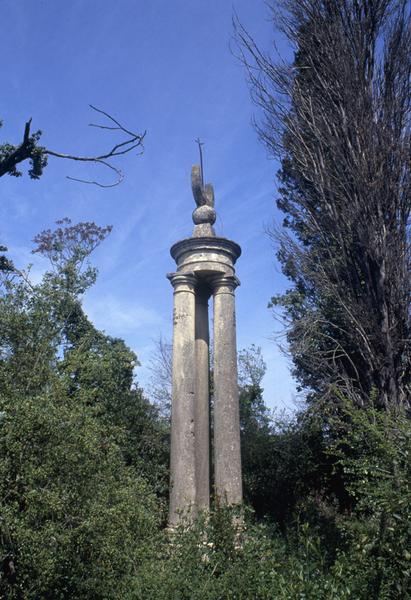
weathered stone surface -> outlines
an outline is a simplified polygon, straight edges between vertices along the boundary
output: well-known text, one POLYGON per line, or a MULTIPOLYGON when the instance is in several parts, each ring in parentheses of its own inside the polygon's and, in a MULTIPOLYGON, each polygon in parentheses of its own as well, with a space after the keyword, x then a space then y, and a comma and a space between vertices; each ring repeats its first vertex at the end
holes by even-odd
POLYGON ((192 216, 195 226, 193 234, 193 237, 206 237, 215 236, 213 225, 216 219, 216 213, 214 209, 214 193, 213 186, 210 184, 203 185, 201 170, 199 166, 193 166, 191 175, 193 196, 198 207, 194 211, 192 216))
POLYGON ((210 423, 209 374, 209 338, 208 299, 210 294, 207 287, 200 288, 196 291, 195 316, 195 322, 196 326, 195 337, 196 365, 195 412, 195 443, 196 465, 196 497, 198 510, 209 510, 210 496, 210 423))
POLYGON ((214 190, 212 185, 208 183, 208 184, 203 185, 203 179, 200 165, 196 165, 192 167, 191 174, 191 184, 193 196, 196 203, 198 207, 206 205, 212 207, 214 206, 214 190))
POLYGON ((203 205, 196 208, 193 212, 192 217, 193 221, 196 225, 203 224, 209 224, 214 225, 216 218, 216 214, 215 209, 207 205, 203 205))
POLYGON ((235 306, 234 291, 240 281, 235 277, 218 277, 212 281, 214 296, 214 452, 215 474, 215 492, 220 503, 235 504, 241 503, 242 498, 241 456, 240 441, 239 406, 237 366, 236 335, 235 306))
POLYGON ((197 206, 192 217, 196 226, 192 237, 178 242, 171 247, 171 254, 177 265, 177 272, 168 276, 174 288, 173 379, 171 438, 171 482, 169 523, 172 528, 184 518, 193 519, 199 510, 208 510, 210 501, 210 433, 208 297, 213 293, 214 311, 214 461, 215 467, 214 488, 220 502, 230 504, 242 503, 242 493, 236 342, 235 304, 234 291, 239 282, 235 275, 234 265, 241 253, 241 248, 233 241, 215 236, 212 226, 215 220, 213 187, 209 184, 203 186, 199 167, 192 170, 192 187, 197 206))
POLYGON ((177 270, 184 272, 194 272, 200 277, 206 279, 211 275, 216 274, 221 274, 234 275, 234 265, 236 261, 241 254, 241 249, 239 245, 232 241, 225 238, 213 237, 203 237, 199 238, 190 238, 182 240, 176 243, 171 247, 170 252, 177 264, 177 270))
POLYGON ((182 518, 192 519, 196 513, 195 437, 195 415, 194 410, 195 390, 195 277, 191 274, 183 274, 175 273, 167 275, 174 288, 173 339, 172 411, 170 471, 170 492, 169 525, 173 526, 179 523, 182 518))

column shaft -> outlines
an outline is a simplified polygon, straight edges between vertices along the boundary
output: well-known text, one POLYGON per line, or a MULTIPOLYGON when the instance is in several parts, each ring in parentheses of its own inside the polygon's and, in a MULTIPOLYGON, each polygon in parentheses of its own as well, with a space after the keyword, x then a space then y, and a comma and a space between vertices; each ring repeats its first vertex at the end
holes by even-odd
POLYGON ((170 526, 176 525, 183 519, 187 518, 191 520, 195 517, 196 509, 195 447, 194 414, 195 378, 195 295, 194 291, 195 279, 193 275, 187 274, 171 274, 169 278, 174 288, 173 343, 172 409, 171 424, 170 488, 170 498, 169 521, 170 526))
POLYGON ((235 305, 234 290, 239 281, 234 277, 221 277, 214 282, 214 450, 215 472, 215 490, 216 496, 221 503, 237 504, 242 502, 241 457, 239 415, 239 404, 237 368, 235 305))
POLYGON ((196 316, 195 323, 196 331, 195 335, 196 357, 196 379, 195 402, 195 439, 196 461, 197 501, 198 510, 209 510, 210 486, 210 443, 209 430, 210 426, 209 415, 210 410, 209 399, 209 335, 208 312, 208 291, 199 289, 196 293, 196 316))

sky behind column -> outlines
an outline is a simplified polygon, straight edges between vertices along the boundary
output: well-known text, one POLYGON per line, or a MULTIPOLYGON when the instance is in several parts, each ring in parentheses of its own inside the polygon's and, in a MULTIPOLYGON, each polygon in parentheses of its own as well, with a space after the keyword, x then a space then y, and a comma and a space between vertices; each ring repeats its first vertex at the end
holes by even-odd
POLYGON ((20 142, 26 120, 32 116, 33 129, 43 129, 42 144, 56 151, 88 155, 110 146, 115 134, 86 127, 97 120, 88 107, 91 103, 112 114, 131 130, 147 131, 144 156, 127 155, 117 162, 127 175, 122 185, 108 190, 67 180, 66 175, 110 182, 110 173, 93 165, 83 166, 51 158, 42 178, 32 182, 25 173, 23 178, 1 178, 1 242, 9 247, 11 256, 19 267, 33 261, 33 277, 38 279, 46 264, 30 254, 32 237, 62 217, 113 225, 113 232, 92 257, 99 270, 99 280, 83 301, 87 313, 97 326, 111 335, 122 337, 137 354, 142 365, 136 374, 140 382, 147 386, 150 375, 147 367, 157 338, 171 338, 172 289, 164 274, 175 269, 168 250, 175 241, 191 235, 193 202, 190 186, 190 167, 198 162, 198 150, 193 140, 199 136, 204 142, 205 180, 214 184, 217 214, 216 233, 239 242, 244 252, 236 267, 242 285, 237 291, 238 348, 261 345, 268 369, 264 382, 266 404, 272 407, 292 407, 295 388, 289 372, 289 364, 270 337, 277 326, 267 305, 271 296, 285 290, 287 283, 280 271, 272 244, 263 230, 274 222, 280 225, 282 217, 275 208, 277 163, 269 160, 252 127, 252 117, 259 114, 251 102, 243 68, 234 55, 232 19, 234 11, 263 49, 271 49, 273 38, 284 55, 291 51, 275 33, 263 0, 69 0, 0 0, 2 55, 0 116, 5 122, 0 134, 1 141, 20 142))

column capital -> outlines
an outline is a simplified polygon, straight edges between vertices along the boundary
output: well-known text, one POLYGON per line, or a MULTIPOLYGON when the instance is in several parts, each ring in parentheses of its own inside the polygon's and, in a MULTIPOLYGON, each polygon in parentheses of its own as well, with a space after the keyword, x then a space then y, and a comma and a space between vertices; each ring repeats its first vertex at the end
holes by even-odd
POLYGON ((193 272, 185 273, 176 272, 174 273, 168 273, 167 276, 174 289, 175 292, 182 291, 195 292, 195 287, 197 283, 197 280, 193 272))
POLYGON ((213 277, 210 281, 214 295, 219 294, 233 294, 235 289, 240 285, 240 281, 236 276, 226 275, 220 275, 213 277))

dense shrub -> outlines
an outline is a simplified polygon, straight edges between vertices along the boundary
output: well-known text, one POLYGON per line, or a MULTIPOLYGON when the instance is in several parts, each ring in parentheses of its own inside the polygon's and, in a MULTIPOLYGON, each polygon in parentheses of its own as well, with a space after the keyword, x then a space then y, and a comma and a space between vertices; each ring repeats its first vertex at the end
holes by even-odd
MULTIPOLYGON (((193 529, 179 530, 172 535, 165 533, 155 540, 134 583, 131 598, 141 599, 218 600, 223 599, 346 600, 405 600, 411 594, 410 579, 411 539, 410 516, 411 497, 410 478, 410 451, 411 429, 407 416, 400 411, 382 412, 371 408, 361 411, 342 401, 337 417, 335 410, 327 422, 328 429, 324 432, 322 450, 328 457, 349 500, 344 509, 337 503, 331 487, 321 495, 313 493, 299 499, 295 507, 294 518, 280 528, 269 522, 256 522, 246 515, 244 528, 233 527, 233 515, 227 510, 218 510, 208 519, 200 520, 193 529)), ((290 486, 293 472, 297 486, 303 472, 294 471, 288 475, 290 486)), ((292 431, 297 434, 295 422, 292 431)))
POLYGON ((162 540, 157 540, 151 555, 143 566, 134 584, 130 598, 138 600, 273 600, 338 600, 368 598, 361 574, 343 553, 331 568, 326 566, 325 551, 318 536, 308 525, 301 526, 291 540, 266 525, 249 524, 240 535, 236 533, 236 528, 232 526, 230 516, 226 513, 215 520, 215 516, 207 523, 198 524, 195 529, 177 532, 170 537, 165 534, 162 540))
POLYGON ((185 600, 370 600, 404 600, 410 596, 411 528, 410 450, 411 428, 407 415, 399 409, 376 410, 371 396, 366 410, 353 406, 336 390, 334 403, 318 401, 291 419, 273 418, 264 404, 260 384, 264 366, 258 348, 241 354, 247 368, 241 389, 241 429, 246 502, 256 510, 239 514, 221 506, 189 527, 171 533, 164 530, 168 472, 168 427, 134 382, 133 369, 138 359, 123 342, 96 330, 82 310, 81 295, 95 280, 95 270, 81 267, 100 231, 94 227, 73 228, 66 223, 68 231, 58 228, 58 245, 50 231, 38 239, 53 252, 54 267, 38 285, 32 285, 24 273, 6 272, 0 292, 0 546, 1 553, 0 596, 6 600, 185 600), (63 260, 65 236, 69 246, 63 260))
POLYGON ((80 296, 95 282, 96 272, 87 262, 87 256, 110 230, 88 223, 72 226, 68 220, 62 220, 56 232, 45 231, 36 238, 37 250, 50 258, 52 268, 36 286, 26 273, 12 270, 2 274, 0 290, 0 550, 1 554, 0 597, 26 600, 78 598, 108 599, 124 597, 144 550, 144 545, 158 528, 164 511, 155 494, 163 489, 166 470, 166 435, 155 411, 147 402, 133 380, 133 368, 137 360, 133 352, 122 342, 97 331, 84 314, 80 296))
POLYGON ((1 401, 2 417, 0 428, 0 531, 2 556, 13 562, 16 573, 15 585, 5 571, 0 582, 1 593, 7 598, 20 598, 26 600, 76 598, 122 598, 144 547, 144 542, 156 526, 157 505, 151 489, 135 470, 125 466, 121 452, 110 429, 102 425, 87 408, 67 397, 62 389, 51 389, 48 395, 33 397, 14 397, 1 401))

